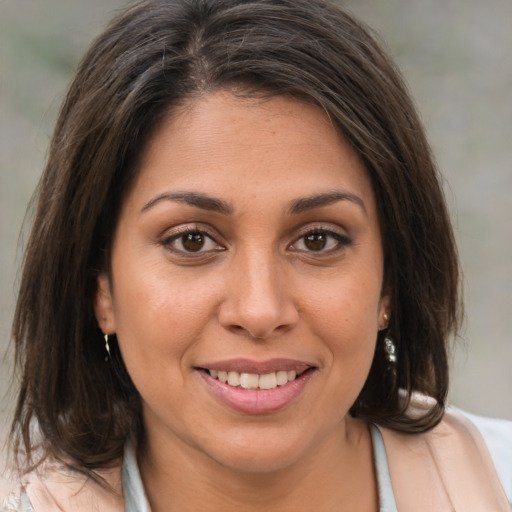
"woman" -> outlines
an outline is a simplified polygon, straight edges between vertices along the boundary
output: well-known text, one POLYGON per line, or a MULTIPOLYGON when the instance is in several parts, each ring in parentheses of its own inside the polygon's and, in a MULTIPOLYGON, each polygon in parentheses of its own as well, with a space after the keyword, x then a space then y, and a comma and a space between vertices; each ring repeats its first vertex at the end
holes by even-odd
MULTIPOLYGON (((405 87, 392 62, 358 21, 320 0, 152 0, 134 5, 108 27, 83 59, 60 114, 40 188, 32 235, 28 244, 13 332, 22 379, 12 435, 20 466, 33 469, 22 476, 20 488, 6 500, 5 510, 361 510, 509 510, 504 473, 498 475, 478 429, 464 416, 444 409, 447 390, 447 343, 459 319, 457 256, 441 187, 423 131, 405 87)), ((500 441, 511 427, 477 420, 484 436, 491 437, 506 466, 500 441)))

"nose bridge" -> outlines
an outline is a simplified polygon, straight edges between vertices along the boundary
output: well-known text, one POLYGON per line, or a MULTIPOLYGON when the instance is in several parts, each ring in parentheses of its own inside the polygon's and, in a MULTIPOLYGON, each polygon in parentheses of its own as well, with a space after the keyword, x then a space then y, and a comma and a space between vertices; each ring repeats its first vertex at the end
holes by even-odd
POLYGON ((298 318, 298 314, 294 304, 290 288, 287 286, 280 258, 270 247, 263 248, 249 249, 240 251, 233 259, 231 271, 229 277, 229 292, 221 312, 221 322, 228 328, 241 329, 254 338, 265 338, 272 334, 276 329, 283 330, 292 326, 298 318))
POLYGON ((247 276, 241 280, 245 281, 246 293, 242 293, 240 297, 240 301, 247 301, 247 305, 254 304, 255 308, 258 305, 265 309, 265 305, 270 309, 276 308, 281 301, 281 294, 284 290, 279 286, 278 271, 279 264, 278 259, 270 250, 261 250, 241 260, 245 263, 243 270, 242 276, 247 276))

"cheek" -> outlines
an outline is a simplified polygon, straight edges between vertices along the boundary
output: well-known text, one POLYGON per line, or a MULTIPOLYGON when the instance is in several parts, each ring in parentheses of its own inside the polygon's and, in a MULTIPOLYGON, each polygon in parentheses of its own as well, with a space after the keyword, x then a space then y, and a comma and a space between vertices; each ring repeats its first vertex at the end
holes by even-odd
POLYGON ((216 305, 215 286, 203 285, 196 280, 190 279, 185 280, 176 275, 169 273, 168 269, 147 265, 144 273, 138 272, 130 265, 124 267, 117 265, 124 270, 115 275, 115 291, 114 312, 117 336, 123 357, 130 374, 135 374, 144 372, 154 375, 181 364, 188 351, 192 349, 212 317, 216 305))
POLYGON ((319 288, 314 292, 309 294, 308 304, 304 306, 304 313, 308 315, 310 325, 318 338, 323 340, 328 351, 332 364, 342 364, 347 366, 344 371, 357 371, 358 366, 369 367, 373 356, 378 329, 378 322, 380 298, 380 282, 377 275, 375 279, 364 280, 352 279, 343 279, 331 280, 328 286, 319 288))
POLYGON ((164 399, 178 407, 184 406, 182 393, 169 393, 169 389, 182 389, 186 378, 190 370, 187 364, 205 328, 206 318, 204 299, 201 303, 197 300, 198 293, 177 293, 172 289, 167 293, 163 286, 134 289, 134 285, 117 304, 116 313, 119 327, 117 336, 122 357, 128 372, 135 386, 146 404, 155 411, 164 399))
POLYGON ((309 288, 307 304, 304 308, 309 310, 327 332, 360 332, 363 336, 364 332, 375 332, 378 328, 378 320, 381 289, 379 276, 373 279, 355 278, 342 276, 337 279, 333 278, 319 286, 309 288))

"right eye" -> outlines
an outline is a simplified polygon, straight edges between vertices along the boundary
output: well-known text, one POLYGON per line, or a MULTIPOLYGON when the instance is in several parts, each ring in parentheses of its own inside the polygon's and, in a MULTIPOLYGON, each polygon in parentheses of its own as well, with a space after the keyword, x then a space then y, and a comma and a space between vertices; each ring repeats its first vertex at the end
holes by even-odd
POLYGON ((216 242, 206 231, 194 228, 193 229, 187 228, 172 234, 161 241, 161 245, 172 252, 188 256, 200 255, 204 255, 205 253, 216 252, 225 250, 225 248, 216 242))

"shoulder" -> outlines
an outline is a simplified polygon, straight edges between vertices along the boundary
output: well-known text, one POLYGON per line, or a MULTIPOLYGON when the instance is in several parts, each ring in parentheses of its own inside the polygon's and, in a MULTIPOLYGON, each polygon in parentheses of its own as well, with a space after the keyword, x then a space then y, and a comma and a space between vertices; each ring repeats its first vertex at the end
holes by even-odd
MULTIPOLYGON (((424 510, 443 509, 453 505, 458 510, 472 511, 489 510, 509 510, 511 498, 512 434, 510 422, 499 420, 492 420, 468 415, 453 408, 448 408, 441 422, 434 428, 424 433, 412 434, 401 433, 387 429, 381 429, 387 456, 393 488, 397 490, 397 503, 402 502, 402 508, 418 510, 417 504, 423 502, 429 504, 424 510)), ((411 401, 412 411, 428 407, 428 403, 413 399, 411 401)))
POLYGON ((70 469, 63 464, 53 461, 46 461, 34 470, 24 475, 15 490, 5 500, 0 512, 75 512, 97 510, 108 512, 124 512, 121 478, 121 466, 106 470, 99 471, 98 476, 104 481, 104 485, 85 475, 70 469))
POLYGON ((471 414, 455 409, 461 414, 470 420, 476 427, 482 436, 488 449, 501 482, 510 501, 512 501, 512 421, 507 420, 484 417, 471 414))

